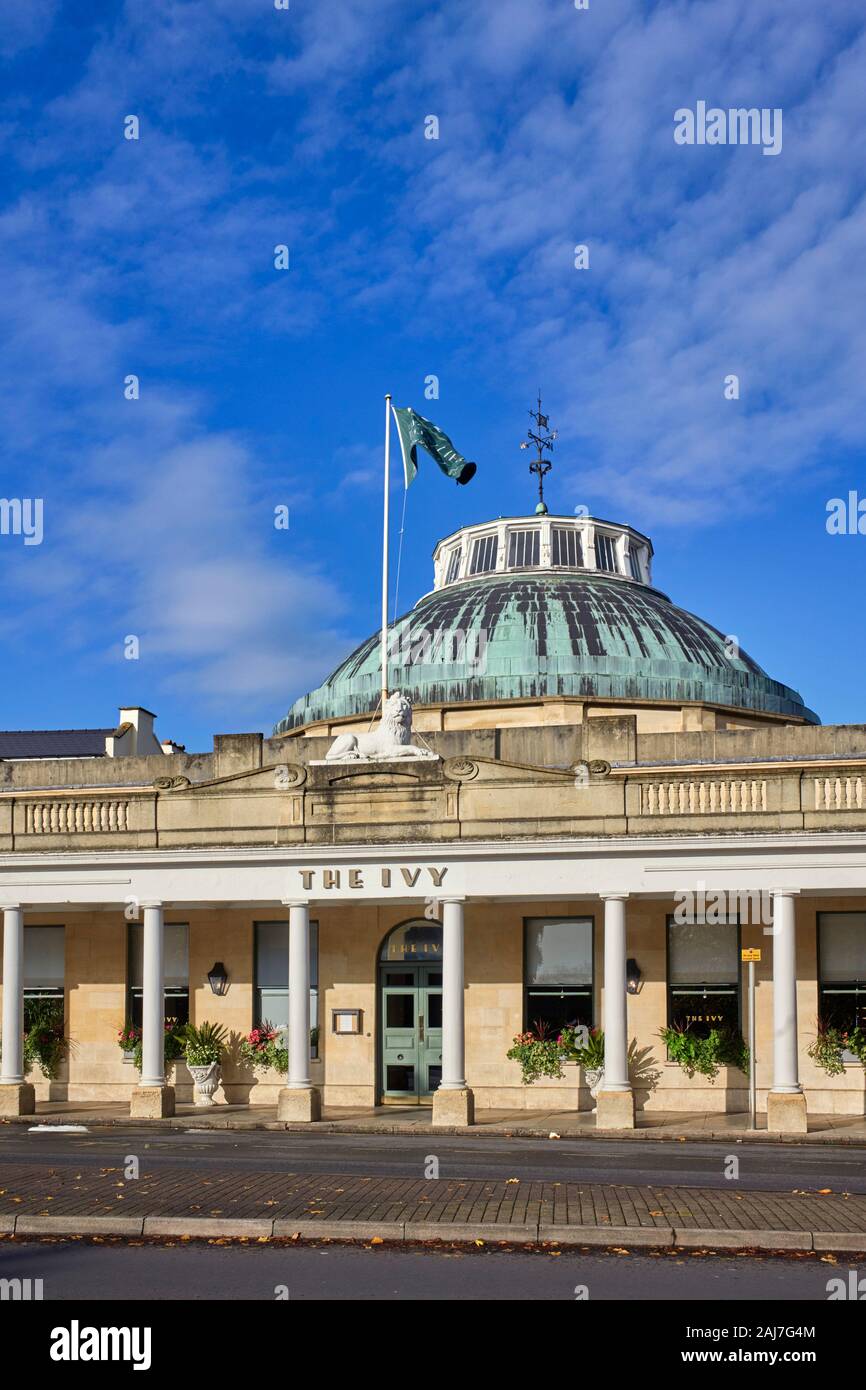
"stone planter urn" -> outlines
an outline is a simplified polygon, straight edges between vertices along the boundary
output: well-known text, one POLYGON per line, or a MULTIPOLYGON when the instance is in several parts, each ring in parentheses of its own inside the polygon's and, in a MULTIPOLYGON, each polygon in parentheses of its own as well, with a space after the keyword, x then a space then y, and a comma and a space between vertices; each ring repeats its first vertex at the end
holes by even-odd
MULTIPOLYGON (((597 1101, 597 1094, 603 1083, 604 1075, 604 1069, 603 1068, 585 1068, 585 1080, 591 1095, 593 1101, 597 1101)), ((594 1104, 593 1111, 597 1108, 594 1104)))
POLYGON ((203 1065, 187 1065, 195 1084, 194 1102, 197 1107, 209 1108, 215 1105, 213 1097, 219 1083, 221 1075, 221 1067, 218 1061, 203 1065))

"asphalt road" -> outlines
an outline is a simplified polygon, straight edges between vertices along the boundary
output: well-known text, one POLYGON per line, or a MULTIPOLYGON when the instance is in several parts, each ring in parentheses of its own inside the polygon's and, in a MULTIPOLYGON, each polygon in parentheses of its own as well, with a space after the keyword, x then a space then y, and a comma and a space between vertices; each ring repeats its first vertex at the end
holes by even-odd
POLYGON ((119 1127, 85 1133, 34 1132, 17 1125, 0 1128, 0 1160, 34 1159, 52 1166, 119 1163, 128 1155, 147 1156, 149 1168, 190 1165, 198 1169, 234 1167, 246 1171, 278 1171, 311 1174, 333 1173, 416 1178, 423 1176, 427 1157, 435 1154, 442 1179, 516 1177, 522 1180, 589 1181, 643 1185, 656 1183, 725 1188, 730 1186, 728 1158, 733 1155, 739 1160, 738 1183, 748 1189, 783 1192, 831 1189, 835 1192, 866 1193, 866 1148, 756 1144, 579 1139, 549 1140, 484 1137, 365 1135, 263 1131, 244 1132, 123 1129, 119 1127))
POLYGON ((292 1301, 323 1300, 397 1301, 462 1300, 580 1301, 588 1300, 827 1301, 827 1280, 848 1273, 843 1260, 834 1266, 811 1259, 771 1259, 690 1255, 635 1255, 526 1252, 519 1250, 400 1250, 346 1246, 219 1246, 200 1243, 165 1245, 18 1240, 0 1243, 0 1278, 42 1278, 44 1301, 115 1300, 278 1300, 278 1292, 292 1301))

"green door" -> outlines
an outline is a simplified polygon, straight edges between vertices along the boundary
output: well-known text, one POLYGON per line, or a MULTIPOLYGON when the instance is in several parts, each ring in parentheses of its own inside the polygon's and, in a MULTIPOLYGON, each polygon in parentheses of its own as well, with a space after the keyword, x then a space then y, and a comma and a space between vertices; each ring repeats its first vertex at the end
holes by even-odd
POLYGON ((421 1052, 421 1079, 425 1088, 422 1092, 423 1096, 432 1099, 432 1094, 440 1085, 442 1072, 442 967, 419 966, 419 1002, 421 1009, 420 1017, 422 1021, 420 1042, 421 1052))
POLYGON ((416 1103, 431 1099, 441 1079, 442 1025, 442 980, 441 967, 399 964, 394 966, 383 965, 381 976, 382 1060, 382 1092, 385 1099, 416 1103))

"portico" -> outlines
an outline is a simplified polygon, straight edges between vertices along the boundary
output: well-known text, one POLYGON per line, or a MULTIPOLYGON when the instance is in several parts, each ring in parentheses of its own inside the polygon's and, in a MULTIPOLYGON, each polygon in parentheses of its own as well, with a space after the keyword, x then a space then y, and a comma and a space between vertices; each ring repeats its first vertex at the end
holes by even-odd
MULTIPOLYGON (((790 1134, 805 1131, 807 1101, 800 1077, 803 1042, 797 1019, 814 984, 814 923, 819 911, 862 906, 866 858, 856 837, 847 834, 791 837, 632 839, 626 844, 594 839, 499 843, 375 846, 144 852, 16 860, 14 873, 4 864, 7 896, 14 882, 19 900, 4 907, 3 1048, 0 1103, 6 1113, 25 1113, 34 1091, 24 1079, 20 1043, 24 1013, 24 926, 63 919, 74 934, 118 944, 136 910, 143 924, 141 1077, 92 1087, 111 1099, 127 1088, 133 1116, 159 1118, 173 1113, 175 1096, 162 1067, 167 929, 180 920, 188 924, 191 954, 204 961, 218 951, 230 975, 225 1000, 191 989, 190 1015, 226 1021, 239 1035, 252 1025, 255 968, 249 958, 250 930, 258 922, 286 921, 288 946, 287 1015, 289 1071, 281 1088, 261 1086, 284 1120, 317 1120, 322 1103, 376 1105, 383 1099, 377 965, 382 939, 403 921, 427 921, 441 927, 441 1080, 431 1096, 434 1125, 471 1124, 475 1107, 589 1105, 579 1069, 563 1084, 523 1088, 503 1054, 527 1019, 523 1015, 522 922, 549 919, 596 921, 594 1017, 605 1033, 605 1078, 598 1096, 597 1125, 603 1129, 629 1128, 643 1109, 683 1107, 689 1090, 654 1035, 666 1018, 659 1004, 665 971, 657 969, 664 923, 683 894, 766 893, 773 902, 773 924, 743 922, 741 932, 762 945, 767 968, 759 987, 759 1064, 769 1128, 790 1134), (651 1091, 628 1068, 630 1040, 652 1050, 661 1082, 651 1091), (318 923, 318 1055, 311 1061, 311 928, 318 923), (345 1036, 335 1031, 333 1015, 342 1009, 362 1012, 361 1032, 345 1036), (642 969, 641 993, 629 995, 626 976, 629 957, 642 969)), ((81 1096, 87 1039, 77 1040, 76 992, 88 988, 72 980, 68 1028, 78 1045, 69 1063, 68 1093, 81 1096)), ((227 1067, 223 1095, 255 1104, 259 1096, 227 1067)), ((694 1088, 693 1109, 726 1101, 725 1091, 694 1088)), ((839 1095, 862 1106, 854 1075, 839 1095)), ((116 1019, 124 1018, 122 981, 118 981, 116 1019)), ((735 1083, 737 1109, 743 1106, 743 1086, 735 1083)))

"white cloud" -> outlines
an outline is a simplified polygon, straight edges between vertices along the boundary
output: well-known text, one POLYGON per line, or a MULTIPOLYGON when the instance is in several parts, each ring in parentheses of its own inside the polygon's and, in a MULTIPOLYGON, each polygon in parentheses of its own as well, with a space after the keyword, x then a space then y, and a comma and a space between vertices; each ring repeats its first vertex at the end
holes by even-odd
MULTIPOLYGON (((727 6, 661 4, 606 29, 594 53, 568 39, 562 7, 537 6, 498 48, 483 40, 499 6, 473 6, 448 35, 449 72, 436 93, 443 134, 421 157, 414 128, 393 137, 387 151, 406 171, 399 199, 399 223, 414 230, 414 250, 373 290, 380 297, 412 294, 417 319, 460 312, 461 329, 474 336, 484 371, 510 372, 519 395, 526 384, 545 381, 548 402, 579 466, 574 486, 591 498, 638 505, 646 520, 714 519, 722 489, 729 511, 766 506, 779 488, 807 477, 821 451, 861 440, 866 394, 866 327, 859 271, 866 252, 866 90, 862 83, 866 44, 844 3, 819 12, 803 0, 786 9, 784 22, 771 4, 740 1, 727 6), (784 107, 784 148, 775 160, 752 148, 684 148, 673 145, 673 111, 701 97, 720 104, 784 107), (591 270, 572 269, 572 246, 590 244, 591 270), (730 372, 741 377, 741 401, 724 401, 723 381, 730 372), (581 80, 557 91, 564 53, 581 80)), ((394 80, 403 124, 410 120, 409 79, 426 92, 440 61, 446 10, 394 80)))
POLYGON ((0 31, 0 56, 6 59, 13 58, 26 51, 42 44, 50 33, 60 9, 60 0, 28 0, 22 4, 14 3, 5 6, 0 31))

